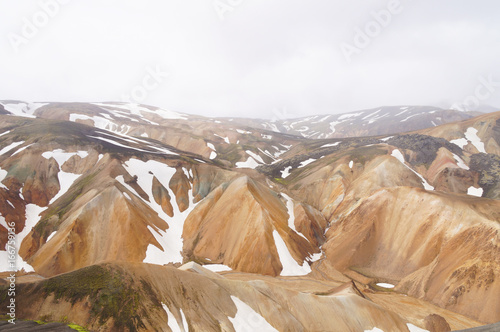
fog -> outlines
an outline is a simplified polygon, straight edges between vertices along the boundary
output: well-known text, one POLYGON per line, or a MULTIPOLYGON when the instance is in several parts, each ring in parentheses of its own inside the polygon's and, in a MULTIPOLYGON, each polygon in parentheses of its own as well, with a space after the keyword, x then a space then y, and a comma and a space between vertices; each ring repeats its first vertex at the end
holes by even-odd
POLYGON ((0 98, 30 101, 126 101, 148 104, 176 111, 210 116, 283 117, 338 113, 387 105, 432 105, 445 108, 458 107, 473 109, 480 105, 500 105, 500 3, 493 1, 442 0, 438 2, 402 0, 379 1, 285 0, 219 0, 83 1, 52 0, 32 1, 0 0, 0 98))

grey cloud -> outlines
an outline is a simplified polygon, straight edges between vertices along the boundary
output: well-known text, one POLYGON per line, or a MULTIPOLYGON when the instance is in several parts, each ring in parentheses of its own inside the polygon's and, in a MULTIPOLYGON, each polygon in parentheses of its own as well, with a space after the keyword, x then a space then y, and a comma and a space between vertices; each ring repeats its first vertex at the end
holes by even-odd
MULTIPOLYGON (((272 109, 286 108, 290 114, 303 115, 323 113, 337 113, 386 105, 411 104, 447 107, 474 93, 482 78, 490 75, 500 83, 500 70, 497 64, 500 53, 500 23, 497 18, 500 4, 493 1, 442 0, 438 2, 428 1, 400 0, 401 12, 391 17, 389 24, 370 40, 370 44, 347 62, 341 50, 342 43, 353 44, 356 28, 364 30, 366 24, 374 20, 372 12, 386 9, 390 1, 341 1, 317 0, 309 2, 301 0, 244 0, 221 20, 210 1, 194 1, 154 0, 146 2, 117 0, 75 2, 60 5, 56 14, 25 44, 19 45, 19 52, 15 53, 9 42, 11 34, 22 35, 23 19, 33 20, 33 15, 42 10, 38 1, 15 2, 0 0, 0 83, 1 99, 19 99, 37 101, 87 101, 120 100, 122 95, 141 85, 148 68, 158 66, 169 72, 170 76, 148 92, 143 102, 177 111, 207 115, 272 117, 272 109)), ((482 103, 500 106, 500 85, 482 103)), ((52 4, 58 0, 44 0, 52 4)))

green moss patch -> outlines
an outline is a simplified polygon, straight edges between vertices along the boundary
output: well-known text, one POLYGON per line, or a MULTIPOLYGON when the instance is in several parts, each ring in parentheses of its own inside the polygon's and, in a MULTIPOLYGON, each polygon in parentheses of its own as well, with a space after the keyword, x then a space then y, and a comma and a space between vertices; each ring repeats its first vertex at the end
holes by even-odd
POLYGON ((56 300, 64 299, 74 304, 87 298, 91 306, 91 314, 99 318, 99 324, 103 324, 107 321, 112 318, 114 322, 114 327, 120 330, 129 329, 127 330, 134 331, 141 327, 145 327, 140 317, 145 317, 146 313, 141 311, 139 307, 141 302, 141 292, 133 288, 133 279, 117 269, 107 269, 102 266, 90 266, 71 273, 61 275, 45 280, 38 285, 46 296, 54 294, 56 300))

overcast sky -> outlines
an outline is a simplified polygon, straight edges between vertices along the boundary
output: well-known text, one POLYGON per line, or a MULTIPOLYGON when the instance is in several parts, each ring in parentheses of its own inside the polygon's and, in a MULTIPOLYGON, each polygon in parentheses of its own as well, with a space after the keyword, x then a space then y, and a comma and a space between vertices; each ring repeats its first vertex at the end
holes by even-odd
POLYGON ((315 114, 340 113, 385 105, 431 105, 447 107, 457 103, 500 105, 500 2, 493 0, 419 0, 357 1, 337 0, 156 0, 146 1, 108 0, 65 1, 60 0, 22 1, 0 0, 0 99, 14 99, 30 101, 115 101, 130 100, 182 112, 214 116, 282 117, 315 114))

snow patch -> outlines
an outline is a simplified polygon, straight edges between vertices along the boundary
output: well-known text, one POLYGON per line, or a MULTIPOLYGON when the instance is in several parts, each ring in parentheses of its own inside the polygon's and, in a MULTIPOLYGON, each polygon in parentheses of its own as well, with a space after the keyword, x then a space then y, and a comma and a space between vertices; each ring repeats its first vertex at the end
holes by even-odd
POLYGON ((298 167, 299 168, 305 167, 306 166, 311 163, 312 163, 318 159, 311 158, 302 162, 301 163, 298 167))
POLYGON ((478 130, 472 127, 469 127, 464 134, 466 138, 454 139, 456 140, 452 140, 449 142, 458 145, 462 150, 469 142, 474 145, 479 152, 486 153, 484 144, 481 140, 479 136, 477 135, 478 131, 478 130))
POLYGON ((263 317, 247 304, 236 297, 231 295, 231 298, 237 309, 237 311, 234 318, 228 317, 232 324, 235 331, 238 332, 252 331, 267 332, 279 332, 275 328, 266 321, 263 317))
POLYGON ((364 332, 384 332, 384 331, 376 327, 372 328, 374 329, 368 330, 364 330, 364 332))
POLYGON ((16 142, 12 143, 9 145, 0 150, 0 155, 2 155, 11 150, 15 148, 20 145, 24 144, 25 141, 19 141, 21 142, 16 142))
POLYGON ((79 174, 70 173, 60 170, 58 174, 58 178, 60 186, 60 189, 58 193, 50 200, 49 204, 51 204, 57 200, 59 198, 66 193, 73 184, 81 175, 79 174))
POLYGON ((274 156, 267 150, 263 150, 260 148, 257 149, 260 151, 260 152, 274 160, 275 160, 274 156))
POLYGON ((279 258, 283 268, 280 274, 282 276, 298 276, 310 274, 311 270, 308 263, 304 261, 302 267, 297 263, 289 251, 284 241, 276 230, 274 230, 273 235, 279 258))
POLYGON ((285 178, 289 176, 290 175, 290 171, 292 168, 292 166, 290 166, 286 167, 283 171, 281 171, 282 178, 285 178))
POLYGON ((115 104, 95 103, 95 105, 109 107, 119 108, 127 110, 131 113, 136 115, 143 116, 142 112, 157 115, 164 119, 171 120, 186 120, 188 119, 185 114, 177 113, 177 112, 160 109, 152 110, 148 108, 140 106, 139 104, 130 103, 126 104, 115 104))
POLYGON ((362 112, 358 113, 354 113, 344 114, 338 117, 338 120, 342 120, 350 118, 357 117, 363 114, 365 112, 362 112))
POLYGON ((349 168, 352 169, 354 164, 355 163, 351 160, 349 163, 349 168))
POLYGON ((30 144, 21 148, 12 154, 11 157, 19 153, 20 153, 31 146, 35 144, 33 143, 34 144, 30 144))
POLYGON ((365 120, 375 115, 381 111, 383 110, 381 109, 378 110, 362 118, 362 120, 365 120))
POLYGON ((224 143, 230 144, 229 138, 228 137, 224 137, 214 133, 214 135, 224 140, 226 142, 224 143))
POLYGON ((119 125, 103 117, 95 116, 91 117, 86 115, 71 113, 69 119, 70 121, 75 122, 78 120, 89 120, 93 121, 94 125, 93 126, 100 129, 107 130, 117 133, 126 134, 130 130, 130 126, 124 125, 119 125))
POLYGON ((8 189, 7 188, 5 185, 3 185, 2 181, 4 180, 8 173, 7 171, 2 169, 1 167, 0 170, 0 188, 8 189))
POLYGON ((478 136, 478 134, 477 136, 478 130, 472 127, 469 127, 465 133, 465 137, 474 145, 479 152, 486 153, 485 149, 484 144, 478 136))
POLYGON ((237 168, 250 168, 255 169, 258 165, 259 167, 259 163, 256 162, 252 157, 248 157, 247 161, 243 162, 237 162, 236 165, 237 168))
POLYGON ((328 115, 318 120, 318 122, 322 122, 328 119, 331 115, 328 115))
POLYGON ((319 260, 322 256, 322 252, 318 253, 316 253, 309 256, 308 260, 311 262, 315 262, 319 260))
POLYGON ((482 197, 483 193, 483 188, 476 188, 472 186, 468 188, 467 194, 473 196, 482 197))
POLYGON ((53 231, 48 237, 46 241, 46 243, 50 241, 50 240, 57 232, 58 231, 53 231))
POLYGON ((391 289, 395 287, 394 285, 387 283, 377 283, 376 285, 383 288, 391 289))
POLYGON ((65 152, 64 150, 60 149, 55 149, 57 150, 49 151, 42 153, 42 157, 46 159, 54 158, 60 167, 68 160, 73 156, 78 154, 81 158, 85 158, 88 154, 86 151, 70 152, 65 152))
POLYGON ((222 272, 231 271, 233 270, 229 267, 225 265, 221 264, 206 264, 208 265, 203 265, 203 267, 213 272, 222 272))
POLYGON ((408 323, 406 324, 410 332, 428 332, 430 331, 421 328, 410 323, 408 323))
MULTIPOLYGON (((35 204, 26 204, 26 215, 25 226, 21 232, 16 235, 16 242, 19 247, 23 241, 26 236, 30 233, 33 227, 37 224, 40 219, 40 213, 46 210, 48 207, 40 207, 35 204)), ((34 272, 33 267, 23 260, 20 255, 16 253, 16 260, 14 269, 10 266, 8 258, 8 252, 2 249, 0 252, 0 272, 14 271, 18 271, 23 269, 27 272, 34 272)), ((7 250, 7 243, 5 248, 7 250)))
POLYGON ((414 114, 412 115, 411 115, 404 119, 399 122, 405 122, 411 118, 417 116, 421 114, 414 114))
MULTIPOLYGON (((152 151, 148 151, 143 149, 137 148, 122 144, 113 140, 102 137, 96 136, 92 136, 88 135, 88 137, 100 140, 123 148, 137 151, 142 152, 154 154, 163 154, 174 155, 178 155, 178 154, 164 148, 163 148, 152 146, 149 147, 156 150, 160 152, 152 151)), ((121 139, 128 141, 126 139, 120 138, 121 139)), ((138 143, 136 142, 132 142, 136 144, 138 143)))
MULTIPOLYGON (((268 125, 270 127, 271 131, 280 133, 280 131, 277 126, 273 123, 264 123, 262 124, 265 129, 267 129, 268 125)), ((287 129, 289 129, 288 127, 287 129)))
POLYGON ((395 113, 395 117, 403 114, 407 112, 408 110, 408 108, 401 108, 403 111, 396 114, 395 113))
POLYGON ((185 332, 189 332, 189 327, 185 316, 182 310, 183 309, 179 309, 181 314, 182 322, 182 324, 184 328, 185 332))
POLYGON ((48 105, 48 103, 13 103, 11 104, 1 104, 4 106, 5 110, 16 116, 35 118, 34 114, 37 109, 43 106, 48 105))
POLYGON ((260 162, 260 163, 264 163, 263 159, 257 154, 256 154, 253 152, 249 150, 246 150, 245 152, 256 160, 260 162))
POLYGON ((211 159, 211 160, 216 158, 217 156, 216 150, 214 145, 211 143, 208 142, 206 143, 208 147, 212 150, 210 154, 209 159, 211 159))
POLYGON ((280 194, 285 198, 286 202, 286 206, 288 213, 289 218, 288 219, 288 227, 291 229, 300 236, 307 240, 309 243, 309 240, 301 233, 296 230, 295 225, 295 224, 294 204, 291 198, 287 195, 283 193, 280 194))
POLYGON ((463 169, 468 170, 469 170, 469 168, 461 158, 455 154, 453 154, 453 156, 457 163, 457 166, 463 169))
POLYGON ((7 224, 5 219, 0 212, 0 225, 4 227, 7 231, 9 227, 7 224))
POLYGON ((335 126, 343 122, 341 121, 332 121, 334 122, 330 122, 330 126, 331 134, 335 133, 336 129, 335 126))
POLYGON ((187 169, 184 167, 182 167, 182 170, 187 179, 190 179, 190 177, 192 178, 189 173, 187 169))
POLYGON ((337 142, 329 144, 322 145, 321 148, 328 147, 333 147, 338 145, 342 142, 338 141, 340 142, 337 142))
POLYGON ((389 113, 387 113, 381 116, 375 116, 375 117, 370 119, 368 123, 371 124, 378 120, 383 118, 389 115, 389 113))
POLYGON ((468 143, 467 139, 463 138, 459 139, 452 140, 449 142, 458 146, 462 149, 468 144, 468 143))
POLYGON ((167 323, 172 332, 183 332, 184 329, 181 330, 177 321, 175 318, 175 317, 170 311, 166 305, 162 302, 162 306, 167 315, 167 323))

